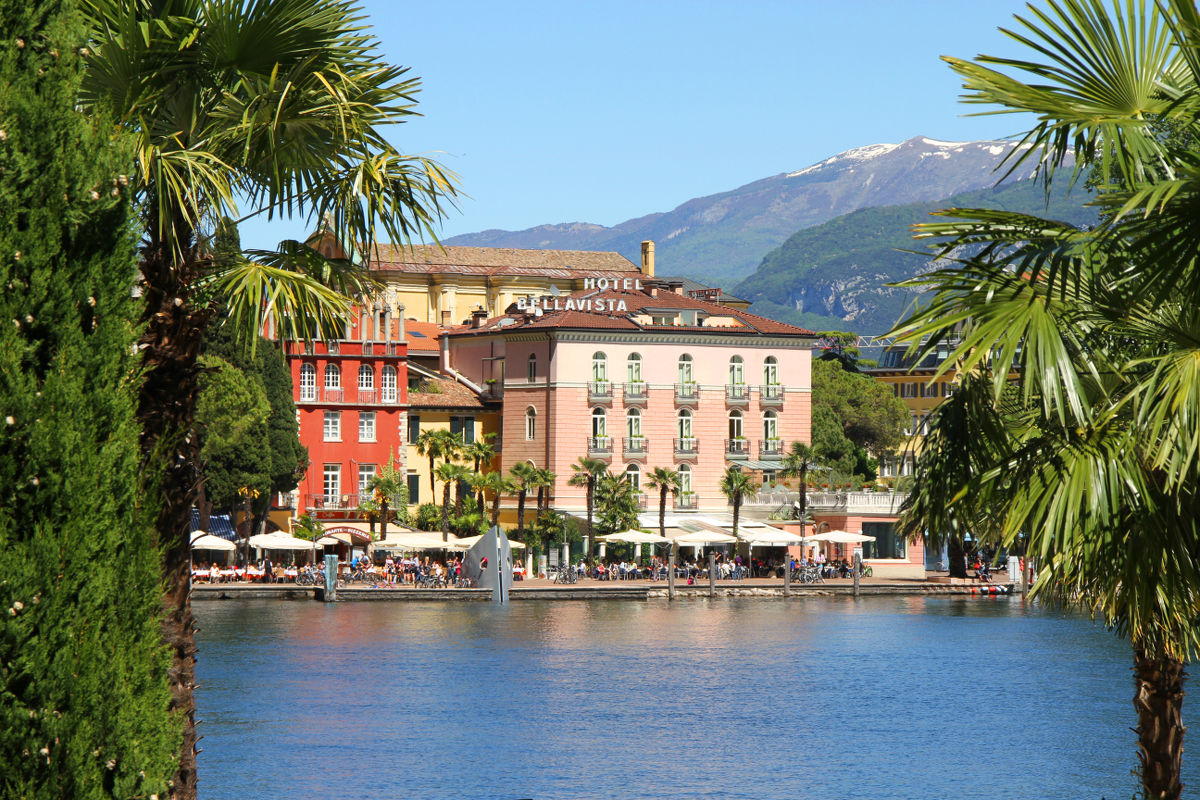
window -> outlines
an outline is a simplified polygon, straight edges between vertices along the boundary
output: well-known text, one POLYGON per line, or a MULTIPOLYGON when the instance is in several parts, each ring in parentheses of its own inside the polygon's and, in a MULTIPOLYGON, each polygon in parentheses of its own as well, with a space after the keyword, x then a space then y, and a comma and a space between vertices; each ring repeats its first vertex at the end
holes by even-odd
POLYGON ((952 384, 949 382, 943 382, 940 384, 941 388, 941 397, 948 397, 952 395, 953 391, 952 384))
POLYGON ((531 353, 528 357, 527 364, 527 378, 528 382, 535 382, 537 373, 537 360, 535 354, 531 353))
POLYGON ((737 410, 732 410, 729 415, 728 421, 729 439, 734 440, 743 439, 743 420, 741 412, 737 410))
POLYGON ((472 444, 475 440, 475 416, 450 416, 450 433, 456 436, 459 436, 464 444, 472 444))
POLYGON ((326 364, 324 376, 325 377, 324 384, 326 390, 336 390, 341 388, 341 375, 340 368, 334 364, 326 364))
POLYGON ((935 383, 923 383, 921 386, 921 397, 929 398, 938 397, 939 395, 939 386, 935 383))
POLYGON ((680 482, 680 488, 681 494, 690 494, 693 492, 692 479, 692 467, 685 463, 678 466, 678 470, 680 482))
POLYGON ((678 437, 684 440, 693 438, 693 419, 692 412, 688 409, 680 409, 677 419, 677 423, 678 437))
POLYGON ((341 488, 340 475, 341 477, 341 464, 325 464, 323 470, 323 486, 324 500, 326 505, 337 506, 340 500, 341 488))
POLYGON ((361 391, 370 391, 374 390, 374 371, 372 366, 368 365, 360 365, 358 372, 358 389, 361 391))
POLYGON ((381 371, 381 400, 385 403, 393 403, 397 402, 397 371, 395 367, 391 366, 384 366, 381 371))
POLYGON ((916 434, 919 428, 919 419, 917 414, 912 414, 908 425, 904 431, 904 434, 911 436, 916 434))
POLYGON ((765 487, 776 486, 776 470, 762 470, 762 485, 765 487))
POLYGON ((637 353, 633 353, 628 356, 627 365, 628 383, 637 383, 642 381, 642 357, 637 353))
POLYGON ((778 385, 778 366, 777 359, 773 356, 769 356, 764 360, 763 375, 763 384, 770 386, 778 385))
POLYGON ((863 542, 863 559, 907 559, 906 539, 896 532, 894 522, 862 522, 862 534, 875 537, 875 542, 863 542))
POLYGON ((769 443, 778 440, 778 420, 775 411, 766 411, 763 416, 763 441, 769 443))
POLYGON ((684 354, 679 358, 678 365, 678 379, 679 383, 685 386, 694 382, 693 359, 690 354, 684 354))
POLYGON ((602 382, 607 381, 607 361, 606 354, 602 352, 595 352, 592 357, 592 381, 597 382, 602 382))
POLYGON ((358 492, 363 499, 372 492, 370 484, 377 473, 377 465, 373 464, 360 464, 358 471, 358 492))
POLYGON ((324 441, 341 441, 341 412, 335 411, 324 411, 323 432, 323 437, 324 441))
POLYGON ((535 439, 536 433, 536 410, 532 407, 527 407, 525 415, 525 436, 526 440, 531 440, 535 439))
POLYGON ((419 500, 420 478, 418 474, 414 473, 409 473, 407 476, 407 481, 408 493, 410 501, 415 503, 419 500))
POLYGON ((317 397, 316 374, 316 366, 310 363, 302 363, 300 370, 300 399, 303 401, 315 401, 317 397))
POLYGON ((376 413, 372 411, 361 411, 359 414, 359 422, 358 437, 360 442, 372 442, 376 440, 376 413))
POLYGON ((739 356, 734 356, 730 359, 729 366, 729 376, 728 383, 735 386, 744 384, 744 366, 743 359, 739 356))
POLYGON ((632 464, 627 467, 625 474, 625 478, 636 492, 640 492, 640 472, 638 467, 636 464, 632 464))
POLYGON ((418 444, 418 440, 420 433, 420 417, 409 415, 407 422, 407 444, 412 445, 418 444))
POLYGON ((901 385, 900 397, 905 398, 913 398, 917 397, 917 384, 914 382, 906 382, 901 385))
POLYGON ((630 408, 627 412, 627 436, 632 439, 642 437, 642 421, 640 408, 630 408))
POLYGON ((605 409, 597 407, 592 409, 591 416, 592 427, 591 427, 593 438, 607 437, 607 422, 605 409))

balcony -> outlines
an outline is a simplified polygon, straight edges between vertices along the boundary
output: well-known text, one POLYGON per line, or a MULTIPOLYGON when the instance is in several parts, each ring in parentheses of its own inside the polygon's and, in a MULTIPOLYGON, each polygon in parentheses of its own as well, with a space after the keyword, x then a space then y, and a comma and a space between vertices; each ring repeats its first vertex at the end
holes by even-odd
POLYGON ((626 404, 630 404, 634 403, 641 404, 645 404, 648 392, 648 387, 646 381, 632 381, 624 384, 624 400, 626 404))
POLYGON ((698 438, 694 437, 682 437, 674 439, 674 454, 677 459, 684 458, 693 458, 697 456, 698 452, 698 438))
POLYGON ((649 502, 647 494, 643 493, 638 493, 633 496, 638 508, 641 510, 647 510, 649 507, 649 502))
POLYGON ((684 492, 674 498, 674 510, 694 510, 698 508, 698 496, 693 492, 684 492))
POLYGON ((612 453, 612 437, 604 436, 588 437, 588 455, 591 457, 611 457, 612 453))
POLYGON ((778 407, 783 405, 784 393, 784 387, 777 384, 769 384, 760 387, 760 405, 764 407, 778 407))
POLYGON ((323 394, 323 401, 330 403, 340 403, 344 402, 344 390, 340 388, 333 388, 325 387, 323 394))
POLYGON ((378 403, 378 394, 375 390, 359 388, 357 392, 357 402, 360 404, 374 404, 378 403))
POLYGON ((760 458, 766 458, 772 456, 779 456, 783 451, 783 443, 782 439, 776 438, 759 441, 759 450, 760 458))
POLYGON ((743 406, 748 405, 749 399, 749 388, 744 384, 730 384, 726 386, 726 404, 729 406, 743 406))
POLYGON ((624 439, 623 446, 623 453, 626 458, 633 457, 645 457, 648 447, 647 438, 643 436, 632 436, 624 439))
POLYGON ((750 453, 750 444, 749 440, 743 438, 741 439, 735 439, 725 440, 725 453, 727 458, 740 459, 745 459, 749 457, 750 453))
POLYGON ((608 381, 593 381, 588 383, 588 397, 590 403, 612 403, 612 384, 608 381))
POLYGON ((692 381, 678 384, 675 385, 675 401, 677 406, 694 406, 698 404, 699 400, 699 383, 692 381))

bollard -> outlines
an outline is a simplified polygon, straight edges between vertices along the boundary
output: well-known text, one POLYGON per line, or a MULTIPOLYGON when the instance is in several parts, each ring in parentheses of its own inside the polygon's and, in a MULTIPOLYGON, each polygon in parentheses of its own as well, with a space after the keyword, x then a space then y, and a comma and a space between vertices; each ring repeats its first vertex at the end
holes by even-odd
POLYGON ((708 566, 709 594, 710 598, 715 596, 715 552, 710 551, 708 555, 708 566))
POLYGON ((668 561, 668 596, 671 600, 675 599, 676 594, 675 581, 676 551, 676 545, 672 543, 669 554, 668 561))
POLYGON ((336 555, 325 555, 325 573, 324 600, 327 602, 332 602, 337 600, 337 581, 338 559, 336 555))
POLYGON ((784 561, 784 574, 783 597, 790 597, 790 588, 791 558, 790 553, 786 553, 784 561))
POLYGON ((860 579, 862 568, 861 556, 857 551, 854 555, 853 564, 853 596, 858 597, 860 593, 860 579))

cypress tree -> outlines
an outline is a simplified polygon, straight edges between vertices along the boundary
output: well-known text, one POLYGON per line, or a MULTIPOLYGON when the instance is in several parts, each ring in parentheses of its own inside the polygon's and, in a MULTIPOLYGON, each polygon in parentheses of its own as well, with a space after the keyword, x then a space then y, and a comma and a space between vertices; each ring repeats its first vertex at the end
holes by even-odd
POLYGON ((166 797, 182 734, 182 717, 170 714, 169 660, 160 629, 160 558, 153 531, 154 510, 138 492, 139 428, 135 420, 134 308, 130 292, 136 278, 136 254, 123 173, 129 169, 128 152, 112 142, 112 125, 75 111, 76 93, 87 52, 84 22, 72 0, 0 0, 0 796, 30 798, 166 797))

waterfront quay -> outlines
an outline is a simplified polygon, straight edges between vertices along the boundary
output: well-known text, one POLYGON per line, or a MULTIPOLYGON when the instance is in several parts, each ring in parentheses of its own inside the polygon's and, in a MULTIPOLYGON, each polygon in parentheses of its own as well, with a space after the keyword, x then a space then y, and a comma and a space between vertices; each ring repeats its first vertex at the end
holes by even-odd
MULTIPOLYGON (((513 585, 509 593, 510 600, 668 600, 669 590, 666 580, 604 581, 585 580, 571 585, 561 585, 546 579, 530 579, 513 585)), ((902 580, 882 578, 861 578, 856 592, 862 596, 947 595, 988 597, 1018 593, 1018 587, 1010 583, 983 583, 973 580, 953 582, 946 578, 922 580, 902 580)), ((491 601, 491 589, 467 588, 421 588, 393 585, 380 587, 348 586, 337 588, 338 602, 395 602, 436 600, 454 602, 491 601)), ((282 584, 231 583, 195 585, 192 590, 192 601, 238 600, 243 599, 324 600, 324 588, 282 584)), ((684 600, 708 597, 738 597, 785 598, 784 581, 778 577, 732 581, 717 580, 711 585, 705 580, 689 585, 683 580, 676 584, 676 599, 684 600)), ((822 584, 793 584, 785 589, 788 597, 855 596, 853 579, 831 579, 822 584)))

